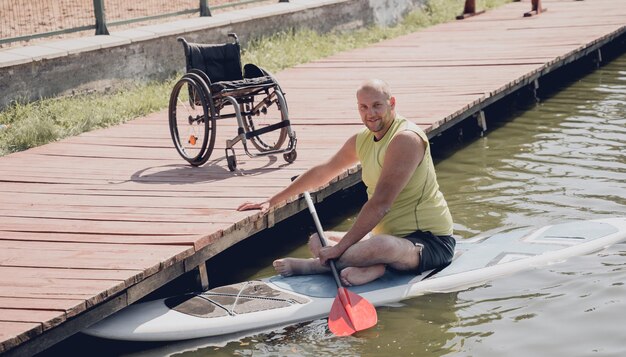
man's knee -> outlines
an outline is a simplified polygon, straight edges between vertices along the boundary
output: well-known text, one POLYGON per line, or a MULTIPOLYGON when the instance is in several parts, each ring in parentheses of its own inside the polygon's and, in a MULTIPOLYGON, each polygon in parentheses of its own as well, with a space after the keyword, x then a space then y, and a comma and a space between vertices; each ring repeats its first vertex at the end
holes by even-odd
POLYGON ((405 239, 386 235, 376 235, 371 237, 367 242, 372 245, 366 251, 372 254, 371 259, 383 262, 395 268, 401 267, 404 271, 405 270, 417 265, 419 258, 418 248, 409 241, 405 239))
MULTIPOLYGON (((342 239, 346 232, 324 231, 325 241, 325 245, 332 246, 338 243, 342 239)), ((309 245, 321 246, 321 240, 318 233, 314 233, 309 236, 309 245)))
POLYGON ((318 233, 314 233, 309 236, 309 243, 313 243, 313 242, 317 243, 321 242, 320 241, 318 233))
POLYGON ((309 236, 308 247, 309 245, 309 250, 316 256, 317 256, 320 248, 321 248, 321 244, 319 236, 317 233, 314 233, 309 236))
POLYGON ((347 250, 345 260, 352 262, 380 263, 391 259, 396 255, 398 250, 394 247, 393 243, 390 239, 390 237, 379 235, 374 235, 366 240, 362 240, 347 250))
POLYGON ((397 252, 401 249, 398 245, 396 240, 399 238, 383 235, 374 235, 363 243, 370 245, 370 251, 376 252, 377 254, 386 255, 397 252))

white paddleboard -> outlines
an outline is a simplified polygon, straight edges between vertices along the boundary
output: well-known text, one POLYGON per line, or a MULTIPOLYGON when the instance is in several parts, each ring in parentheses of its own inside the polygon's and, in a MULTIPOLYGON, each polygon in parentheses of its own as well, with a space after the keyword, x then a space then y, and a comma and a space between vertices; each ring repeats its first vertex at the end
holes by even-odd
MULTIPOLYGON (((171 341, 232 334, 280 326, 327 317, 336 294, 337 288, 331 275, 321 274, 289 277, 274 276, 263 280, 246 282, 220 287, 201 293, 183 295, 132 305, 84 330, 86 334, 109 339, 137 341, 171 341)), ((429 271, 417 276, 405 273, 389 272, 374 282, 349 289, 376 305, 383 305, 426 293, 456 291, 481 284, 497 277, 532 268, 560 262, 570 257, 595 252, 616 243, 626 240, 626 216, 592 221, 578 221, 544 227, 536 230, 521 230, 494 235, 488 238, 457 241, 456 257, 449 266, 438 272, 429 271)))

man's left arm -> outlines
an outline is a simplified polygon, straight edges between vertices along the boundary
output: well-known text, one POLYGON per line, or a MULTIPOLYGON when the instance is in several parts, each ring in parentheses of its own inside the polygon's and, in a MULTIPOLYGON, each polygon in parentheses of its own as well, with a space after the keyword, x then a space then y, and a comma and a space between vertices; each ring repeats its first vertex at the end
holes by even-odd
POLYGON ((360 240, 374 228, 388 212, 397 197, 407 184, 424 157, 426 144, 415 132, 403 131, 395 136, 387 149, 381 174, 374 193, 361 209, 354 224, 337 245, 320 250, 320 259, 322 264, 326 264, 326 260, 338 258, 352 245, 360 240))

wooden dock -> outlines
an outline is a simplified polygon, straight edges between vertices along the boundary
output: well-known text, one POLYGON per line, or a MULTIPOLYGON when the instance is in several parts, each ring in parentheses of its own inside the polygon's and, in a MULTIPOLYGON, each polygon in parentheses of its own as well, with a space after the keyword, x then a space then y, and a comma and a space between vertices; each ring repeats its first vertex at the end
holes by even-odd
MULTIPOLYGON (((626 35, 626 0, 543 1, 548 11, 533 17, 521 16, 530 9, 530 2, 517 2, 466 20, 439 25, 411 34, 279 72, 277 78, 287 95, 293 127, 298 137, 298 160, 288 166, 281 157, 250 158, 238 155, 239 172, 229 173, 223 154, 225 140, 236 135, 234 123, 219 122, 217 146, 209 163, 199 168, 189 167, 177 154, 170 140, 165 111, 118 126, 94 132, 0 158, 0 355, 31 355, 71 335, 130 304, 238 242, 302 210, 306 205, 297 198, 264 215, 254 212, 238 212, 234 210, 243 200, 258 200, 269 196, 288 183, 290 178, 332 154, 347 137, 361 128, 355 103, 354 91, 362 80, 373 77, 388 80, 397 98, 397 110, 426 129, 432 137, 475 115, 485 107, 522 88, 541 84, 541 77, 586 55, 600 56, 602 47, 626 35)), ((354 168, 315 194, 317 200, 359 182, 358 168, 354 168)))

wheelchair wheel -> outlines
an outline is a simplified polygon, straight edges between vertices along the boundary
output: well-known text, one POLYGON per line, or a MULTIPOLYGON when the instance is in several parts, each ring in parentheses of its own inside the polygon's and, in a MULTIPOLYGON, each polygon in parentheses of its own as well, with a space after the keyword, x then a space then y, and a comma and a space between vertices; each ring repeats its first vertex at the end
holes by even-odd
POLYGON ((296 160, 297 156, 297 154, 296 150, 293 150, 289 152, 284 154, 283 155, 284 160, 288 163, 292 163, 296 160))
MULTIPOLYGON (((244 127, 247 132, 261 129, 288 119, 288 114, 286 102, 280 90, 274 89, 273 94, 269 97, 271 100, 267 99, 268 97, 257 95, 253 97, 253 103, 247 105, 246 112, 249 112, 249 108, 254 106, 265 100, 266 102, 260 111, 255 115, 246 115, 244 119, 244 127)), ((287 126, 267 132, 257 136, 254 136, 249 139, 255 148, 261 152, 265 152, 278 149, 283 145, 287 136, 287 126)))
POLYGON ((169 123, 171 136, 177 151, 184 159, 192 165, 197 166, 204 164, 209 158, 213 149, 215 141, 215 117, 209 107, 210 103, 207 97, 208 90, 199 77, 192 74, 185 74, 175 85, 170 96, 169 109, 169 123))

